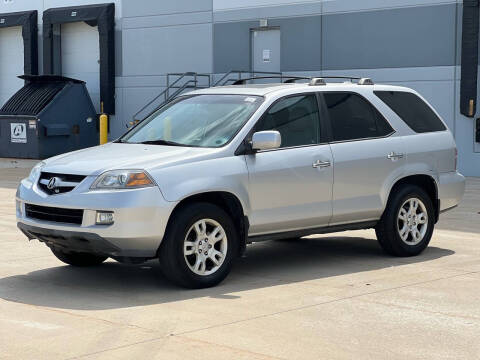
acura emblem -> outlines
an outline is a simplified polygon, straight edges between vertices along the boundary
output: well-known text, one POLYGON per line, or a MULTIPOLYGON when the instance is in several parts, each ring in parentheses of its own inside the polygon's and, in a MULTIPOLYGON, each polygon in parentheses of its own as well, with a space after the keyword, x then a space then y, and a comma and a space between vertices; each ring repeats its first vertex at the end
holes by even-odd
POLYGON ((47 188, 50 190, 52 190, 56 188, 57 183, 61 181, 62 180, 57 177, 52 177, 49 181, 47 185, 47 188))

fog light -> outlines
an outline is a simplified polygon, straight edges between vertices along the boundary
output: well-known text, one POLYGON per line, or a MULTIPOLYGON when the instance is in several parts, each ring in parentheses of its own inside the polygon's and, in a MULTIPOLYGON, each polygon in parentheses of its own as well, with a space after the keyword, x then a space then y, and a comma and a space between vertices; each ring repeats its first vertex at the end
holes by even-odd
POLYGON ((96 214, 96 224, 99 225, 110 225, 114 223, 114 213, 112 212, 97 211, 96 214))

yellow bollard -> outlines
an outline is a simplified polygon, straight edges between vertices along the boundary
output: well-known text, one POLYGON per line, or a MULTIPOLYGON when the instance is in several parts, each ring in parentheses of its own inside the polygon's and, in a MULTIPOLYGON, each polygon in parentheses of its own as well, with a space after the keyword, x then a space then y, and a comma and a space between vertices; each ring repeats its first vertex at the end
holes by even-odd
POLYGON ((105 114, 101 114, 100 117, 100 143, 101 145, 107 143, 108 141, 108 116, 105 114))

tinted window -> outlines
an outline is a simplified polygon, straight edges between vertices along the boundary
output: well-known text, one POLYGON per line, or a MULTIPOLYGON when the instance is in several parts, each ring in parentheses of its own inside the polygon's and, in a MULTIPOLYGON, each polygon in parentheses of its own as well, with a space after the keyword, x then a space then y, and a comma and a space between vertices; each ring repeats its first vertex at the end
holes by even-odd
POLYGON ((324 93, 324 96, 328 110, 332 126, 333 136, 333 141, 339 141, 377 137, 385 136, 393 132, 392 128, 379 112, 367 101, 357 94, 349 93, 336 92, 334 93, 324 93))
POLYGON ((275 103, 259 122, 254 131, 272 130, 276 130, 280 132, 281 136, 281 147, 288 147, 315 144, 319 143, 319 118, 317 101, 315 95, 301 95, 282 99, 275 103))
POLYGON ((446 128, 440 119, 428 105, 420 98, 415 94, 407 92, 385 91, 375 91, 374 93, 384 102, 413 130, 418 133, 447 130, 446 128))

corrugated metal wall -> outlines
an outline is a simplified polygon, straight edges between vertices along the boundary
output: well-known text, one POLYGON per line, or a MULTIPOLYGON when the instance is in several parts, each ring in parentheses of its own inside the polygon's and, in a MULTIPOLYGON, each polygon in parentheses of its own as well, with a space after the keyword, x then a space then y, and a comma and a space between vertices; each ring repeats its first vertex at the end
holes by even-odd
MULTIPOLYGON (((369 76, 379 82, 401 84, 414 88, 427 97, 439 111, 455 134, 460 153, 460 168, 466 174, 480 176, 480 144, 475 143, 473 137, 473 120, 460 115, 458 102, 460 73, 461 11, 463 2, 448 0, 338 0, 312 1, 290 0, 183 0, 169 1, 147 0, 116 0, 116 103, 117 113, 111 127, 111 136, 116 137, 122 133, 136 111, 164 88, 166 73, 190 71, 220 74, 232 69, 251 69, 250 29, 258 27, 260 19, 268 19, 268 25, 279 28, 281 33, 281 70, 290 73, 315 75, 338 74, 369 76)), ((0 3, 0 12, 39 9, 39 22, 44 8, 100 3, 105 1, 71 0, 14 0, 8 4, 0 3)), ((81 70, 71 69, 67 72, 83 76, 81 70)), ((13 82, 13 74, 5 81, 13 82)))

